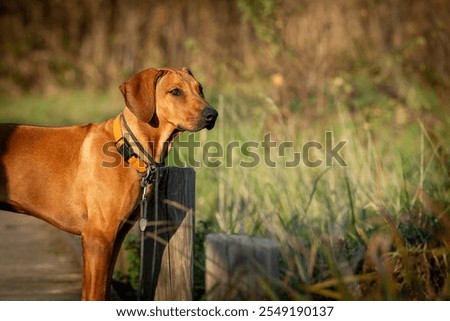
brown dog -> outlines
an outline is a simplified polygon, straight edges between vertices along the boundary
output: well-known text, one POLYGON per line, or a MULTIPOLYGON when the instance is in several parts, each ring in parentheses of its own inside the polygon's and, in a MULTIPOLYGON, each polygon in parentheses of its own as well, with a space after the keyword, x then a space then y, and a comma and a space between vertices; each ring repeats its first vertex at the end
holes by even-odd
POLYGON ((67 127, 39 127, 23 125, 0 125, 0 208, 28 214, 44 220, 59 228, 82 237, 83 257, 83 271, 82 300, 101 300, 109 298, 110 283, 115 262, 121 243, 139 215, 139 202, 142 193, 141 180, 152 160, 162 163, 167 155, 169 143, 184 131, 196 131, 213 128, 218 114, 204 98, 201 86, 186 67, 181 69, 148 69, 135 75, 120 86, 126 105, 121 116, 101 123, 67 127), (151 157, 142 154, 124 155, 123 150, 120 164, 113 166, 105 166, 106 157, 104 151, 108 143, 115 142, 119 150, 123 142, 118 134, 133 135, 151 157))

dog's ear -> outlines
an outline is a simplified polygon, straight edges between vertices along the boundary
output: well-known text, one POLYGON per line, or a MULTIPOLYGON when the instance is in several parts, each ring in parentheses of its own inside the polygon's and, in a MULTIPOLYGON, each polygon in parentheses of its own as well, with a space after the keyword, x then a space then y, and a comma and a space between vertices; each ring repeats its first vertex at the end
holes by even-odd
POLYGON ((187 73, 191 76, 194 77, 192 71, 187 67, 182 67, 182 71, 186 72, 187 73))
POLYGON ((164 75, 165 71, 156 69, 147 69, 133 76, 128 80, 119 86, 124 98, 126 106, 141 120, 148 123, 152 118, 156 109, 156 102, 155 93, 158 80, 164 75))

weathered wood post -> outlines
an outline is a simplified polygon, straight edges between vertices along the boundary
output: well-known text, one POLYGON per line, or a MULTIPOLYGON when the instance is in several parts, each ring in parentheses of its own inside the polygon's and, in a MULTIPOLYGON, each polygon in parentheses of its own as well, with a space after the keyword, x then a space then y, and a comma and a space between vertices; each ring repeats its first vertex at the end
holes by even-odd
POLYGON ((208 300, 262 300, 270 298, 264 289, 264 285, 270 286, 270 281, 278 278, 278 247, 275 241, 268 239, 252 237, 241 235, 209 234, 206 239, 206 294, 208 300))
POLYGON ((193 300, 194 234, 195 186, 195 172, 192 168, 164 167, 159 172, 157 211, 155 207, 154 193, 148 209, 148 226, 146 231, 143 280, 144 284, 143 300, 193 300))

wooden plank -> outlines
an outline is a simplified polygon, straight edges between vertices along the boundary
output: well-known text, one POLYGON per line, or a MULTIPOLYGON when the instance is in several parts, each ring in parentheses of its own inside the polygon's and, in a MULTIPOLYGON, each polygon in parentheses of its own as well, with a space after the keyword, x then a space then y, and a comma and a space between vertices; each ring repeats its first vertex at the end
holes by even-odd
POLYGON ((154 197, 148 206, 149 222, 146 232, 144 264, 144 275, 143 279, 144 285, 143 300, 193 300, 193 292, 194 234, 195 187, 195 171, 190 168, 166 167, 160 170, 157 207, 156 211, 154 197))
POLYGON ((67 241, 72 235, 54 227, 43 221, 31 216, 9 212, 0 211, 0 300, 30 300, 34 301, 47 300, 81 300, 81 275, 82 269, 80 256, 67 241))
POLYGON ((276 242, 270 239, 251 237, 240 235, 209 234, 206 239, 206 291, 208 300, 264 300, 269 298, 268 294, 263 289, 263 284, 270 284, 271 280, 278 279, 278 248, 276 242))

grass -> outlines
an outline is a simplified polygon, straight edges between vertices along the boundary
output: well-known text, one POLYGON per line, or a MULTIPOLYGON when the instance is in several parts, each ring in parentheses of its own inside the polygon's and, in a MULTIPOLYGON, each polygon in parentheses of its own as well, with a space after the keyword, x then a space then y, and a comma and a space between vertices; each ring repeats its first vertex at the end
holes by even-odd
MULTIPOLYGON (((277 164, 273 167, 262 163, 252 168, 239 167, 240 161, 248 159, 241 151, 232 150, 229 155, 225 147, 223 160, 232 159, 232 167, 198 168, 197 219, 210 221, 212 231, 266 236, 277 240, 280 244, 282 281, 273 284, 279 299, 450 299, 448 272, 450 208, 448 142, 449 119, 436 116, 439 106, 421 105, 416 101, 414 106, 407 105, 410 96, 425 96, 413 85, 406 89, 406 99, 394 98, 384 93, 369 79, 364 80, 370 84, 361 84, 359 79, 348 79, 336 86, 333 80, 328 88, 329 102, 327 113, 304 119, 301 112, 292 112, 286 116, 281 114, 281 109, 263 95, 245 102, 235 98, 222 97, 217 101, 222 119, 214 132, 197 134, 203 146, 208 141, 218 141, 224 147, 236 141, 249 141, 262 142, 267 131, 279 147, 285 141, 293 142, 295 146, 282 156, 272 158, 277 164), (285 166, 304 145, 311 141, 320 142, 324 147, 326 132, 333 132, 333 146, 339 141, 347 141, 341 151, 347 166, 340 166, 335 162, 330 166, 307 167, 304 163, 291 169, 285 166)), ((267 151, 260 146, 254 150, 262 161, 266 157, 267 151)), ((311 158, 325 159, 324 150, 318 150, 311 158)))
MULTIPOLYGON (((285 112, 264 94, 240 95, 238 91, 213 96, 212 100, 219 110, 220 116, 217 126, 213 131, 196 133, 195 138, 204 146, 210 141, 218 142, 223 149, 223 157, 211 157, 205 162, 205 149, 199 148, 192 154, 183 153, 180 157, 186 161, 203 160, 197 171, 197 196, 196 215, 201 241, 207 232, 239 233, 274 238, 280 245, 280 263, 281 279, 273 282, 271 296, 280 299, 417 299, 425 300, 450 299, 449 261, 450 229, 450 200, 448 116, 438 116, 442 110, 432 93, 413 83, 404 83, 395 97, 385 92, 378 82, 363 74, 338 77, 326 84, 327 105, 326 113, 306 114, 303 109, 285 112), (308 167, 303 162, 292 168, 285 167, 299 152, 305 160, 303 146, 314 140, 324 147, 311 149, 309 160, 326 159, 326 131, 333 134, 332 147, 340 141, 346 142, 339 152, 347 166, 341 166, 335 161, 328 165, 324 162, 318 167, 308 167), (276 146, 270 155, 261 143, 268 132, 276 146), (247 150, 226 148, 234 143, 257 142, 257 146, 247 150), (244 168, 241 163, 251 160, 251 156, 260 158, 259 165, 244 168), (277 153, 282 142, 293 142, 283 155, 277 153), (269 157, 276 165, 270 166, 263 162, 269 157), (210 167, 218 160, 224 162, 220 167, 210 167)), ((5 122, 29 122, 46 125, 58 125, 101 120, 114 115, 121 110, 120 95, 77 92, 51 97, 0 98, 0 119, 5 122)), ((202 280, 203 242, 196 244, 198 256, 196 287, 200 295, 204 290, 202 280)), ((189 140, 185 133, 180 140, 189 140)))
POLYGON ((108 92, 102 93, 90 91, 78 91, 76 92, 64 92, 50 96, 42 96, 30 94, 18 97, 10 97, 4 96, 0 97, 0 119, 2 123, 25 123, 34 125, 53 126, 60 126, 101 121, 116 115, 121 111, 122 107, 120 93, 108 92))

